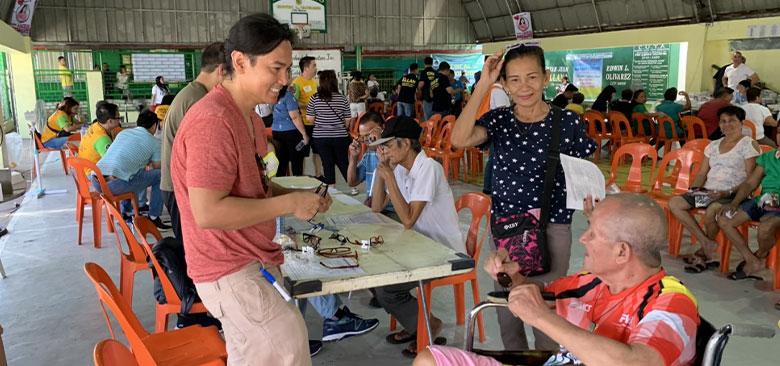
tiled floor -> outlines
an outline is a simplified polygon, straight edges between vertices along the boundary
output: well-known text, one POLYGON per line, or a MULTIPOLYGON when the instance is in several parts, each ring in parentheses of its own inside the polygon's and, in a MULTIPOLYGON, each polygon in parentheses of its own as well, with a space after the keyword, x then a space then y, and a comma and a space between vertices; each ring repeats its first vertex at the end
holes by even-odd
MULTIPOLYGON (((74 189, 72 177, 63 176, 58 158, 52 156, 45 164, 45 186, 50 189, 69 189, 67 194, 46 196, 40 199, 28 195, 9 225, 10 234, 0 239, 0 253, 9 278, 0 281, 0 322, 5 330, 3 338, 10 365, 91 365, 92 350, 96 342, 109 336, 93 289, 83 273, 82 264, 88 261, 97 262, 118 280, 119 262, 113 235, 103 231, 103 248, 93 249, 89 211, 84 232, 84 245, 76 246, 76 223, 74 219, 74 189)), ((683 272, 681 261, 665 257, 665 267, 672 274, 682 279, 698 297, 701 314, 715 324, 720 325, 728 322, 761 324, 774 327, 780 315, 772 306, 780 298, 780 293, 757 290, 755 281, 734 282, 712 272, 692 276, 683 272)), ((342 299, 356 314, 380 319, 380 326, 369 334, 333 343, 327 343, 321 353, 313 359, 315 365, 396 365, 411 364, 401 354, 402 346, 387 345, 384 338, 388 331, 388 316, 381 310, 368 308, 369 293, 361 290, 351 295, 343 294, 342 299)), ((772 340, 732 338, 726 350, 724 365, 776 365, 780 357, 780 337, 772 340)), ((464 328, 455 325, 452 293, 448 288, 434 290, 432 310, 447 323, 444 333, 450 345, 463 347, 464 328)), ((133 308, 147 329, 153 329, 154 314, 151 278, 146 272, 136 277, 133 308)), ((494 312, 487 310, 485 319, 487 338, 486 348, 500 346, 494 312)), ((306 315, 311 338, 320 337, 322 321, 312 309, 306 315)), ((571 273, 580 267, 583 253, 580 244, 574 244, 571 262, 571 273)), ((572 227, 577 238, 585 230, 585 220, 577 213, 572 227)), ((452 185, 456 197, 465 192, 479 190, 477 186, 456 183, 452 185)), ((492 287, 491 280, 480 271, 480 284, 483 294, 492 287)), ((492 248, 489 243, 483 250, 483 257, 492 248)), ((465 231, 467 224, 464 217, 460 228, 465 231)), ((473 306, 467 299, 467 308, 473 306)))

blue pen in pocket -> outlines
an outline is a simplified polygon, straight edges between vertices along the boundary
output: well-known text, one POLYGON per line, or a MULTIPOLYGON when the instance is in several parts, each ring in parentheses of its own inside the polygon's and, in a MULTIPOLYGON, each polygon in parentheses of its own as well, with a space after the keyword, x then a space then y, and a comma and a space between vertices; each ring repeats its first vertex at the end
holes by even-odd
POLYGON ((283 287, 278 283, 273 275, 264 268, 261 268, 260 271, 265 278, 279 293, 283 297, 285 301, 290 301, 291 297, 283 287))

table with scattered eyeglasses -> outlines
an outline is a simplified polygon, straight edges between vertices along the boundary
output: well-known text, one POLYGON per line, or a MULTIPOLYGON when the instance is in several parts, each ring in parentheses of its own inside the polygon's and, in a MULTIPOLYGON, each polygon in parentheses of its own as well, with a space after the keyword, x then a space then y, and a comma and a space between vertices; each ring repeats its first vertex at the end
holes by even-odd
MULTIPOLYGON (((294 298, 299 299, 417 281, 423 294, 423 281, 469 272, 475 267, 474 261, 464 253, 460 253, 413 230, 405 230, 401 224, 380 214, 375 214, 360 202, 351 197, 331 189, 333 204, 328 212, 317 213, 315 222, 305 222, 289 217, 284 218, 290 227, 285 226, 283 233, 295 238, 297 245, 285 247, 285 264, 281 267, 286 288, 294 298), (318 231, 307 231, 315 225, 319 227, 318 231), (337 263, 327 261, 335 258, 342 261, 337 263), (308 246, 307 253, 301 251, 308 246), (376 223, 369 223, 373 217, 376 223), (300 271, 306 267, 310 271, 300 271)), ((426 300, 423 295, 422 302, 429 339, 431 334, 426 300)))

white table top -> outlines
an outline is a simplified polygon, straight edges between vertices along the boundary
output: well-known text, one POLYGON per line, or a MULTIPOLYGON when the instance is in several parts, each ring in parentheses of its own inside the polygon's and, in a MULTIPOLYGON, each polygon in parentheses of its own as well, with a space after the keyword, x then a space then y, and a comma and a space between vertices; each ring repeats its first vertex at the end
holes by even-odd
MULTIPOLYGON (((379 214, 373 219, 380 222, 371 224, 361 223, 372 218, 369 208, 353 198, 332 190, 333 203, 329 212, 317 214, 314 220, 334 229, 338 227, 338 232, 352 240, 367 240, 373 236, 381 235, 385 241, 383 245, 366 250, 357 245, 345 244, 358 252, 359 270, 327 270, 318 263, 325 258, 317 256, 308 256, 302 253, 293 251, 285 251, 285 263, 281 268, 284 278, 284 285, 293 297, 300 298, 339 293, 388 285, 443 277, 468 272, 476 266, 472 259, 463 253, 459 253, 413 230, 405 230, 401 224, 379 214), (313 273, 307 274, 296 269, 307 266, 318 266, 314 272, 330 272, 319 276, 313 273), (343 224, 351 220, 359 222, 343 224), (333 225, 333 220, 337 220, 337 224, 333 225)), ((337 241, 329 238, 332 232, 327 228, 315 234, 323 239, 319 248, 343 246, 337 241)), ((312 226, 288 216, 286 225, 300 229, 312 226)), ((302 243, 301 234, 297 234, 297 242, 302 243)))

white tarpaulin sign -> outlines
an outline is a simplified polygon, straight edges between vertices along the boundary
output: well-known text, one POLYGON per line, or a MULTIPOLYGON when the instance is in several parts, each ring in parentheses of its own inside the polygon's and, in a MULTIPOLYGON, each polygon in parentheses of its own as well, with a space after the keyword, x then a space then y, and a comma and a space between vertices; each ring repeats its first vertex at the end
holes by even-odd
POLYGON ((335 70, 337 77, 342 72, 342 65, 341 50, 337 49, 324 49, 322 50, 293 50, 293 55, 292 76, 293 78, 297 77, 300 73, 299 63, 300 59, 306 56, 310 56, 316 58, 317 70, 335 70))
POLYGON ((326 13, 327 9, 327 0, 271 0, 271 14, 282 23, 287 24, 308 24, 312 31, 326 33, 327 29, 326 13))
POLYGON ((14 8, 11 15, 10 22, 11 27, 13 28, 21 34, 25 36, 29 36, 31 27, 31 23, 34 10, 37 0, 16 0, 14 3, 14 8))
POLYGON ((533 39, 533 30, 531 20, 531 16, 529 12, 522 12, 513 15, 513 22, 515 31, 516 39, 533 39))

